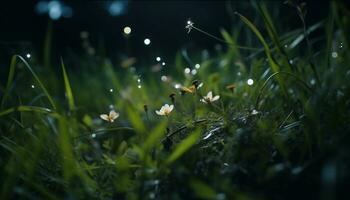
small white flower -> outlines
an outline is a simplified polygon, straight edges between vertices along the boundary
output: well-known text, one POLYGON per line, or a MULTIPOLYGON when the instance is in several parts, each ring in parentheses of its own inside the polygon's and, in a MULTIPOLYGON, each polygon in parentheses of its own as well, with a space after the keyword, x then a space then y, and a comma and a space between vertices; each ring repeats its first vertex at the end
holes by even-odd
POLYGON ((111 110, 109 114, 110 115, 105 114, 101 114, 100 117, 102 119, 111 123, 115 121, 114 120, 118 118, 119 117, 119 113, 118 113, 113 110, 111 110))
POLYGON ((166 116, 168 116, 172 111, 174 107, 174 105, 170 105, 170 106, 167 104, 164 105, 164 107, 163 105, 159 111, 157 110, 155 111, 157 115, 166 116))
POLYGON ((212 91, 209 91, 207 95, 202 98, 204 99, 201 99, 201 102, 207 103, 211 103, 218 100, 220 97, 221 96, 217 95, 213 97, 212 91))

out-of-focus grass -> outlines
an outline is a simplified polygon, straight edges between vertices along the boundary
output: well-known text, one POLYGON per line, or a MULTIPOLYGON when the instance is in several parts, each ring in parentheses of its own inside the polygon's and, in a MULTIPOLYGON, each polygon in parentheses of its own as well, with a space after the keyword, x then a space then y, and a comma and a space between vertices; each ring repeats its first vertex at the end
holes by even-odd
MULTIPOLYGON (((268 7, 261 3, 253 4, 264 25, 259 27, 248 17, 238 13, 236 18, 242 20, 232 32, 221 30, 224 40, 231 45, 212 56, 190 58, 185 49, 178 54, 173 62, 166 65, 167 77, 161 81, 161 73, 144 70, 140 78, 140 72, 131 67, 121 68, 112 64, 106 57, 78 57, 81 67, 78 72, 70 69, 65 60, 61 58, 60 73, 54 69, 50 58, 52 30, 48 29, 45 45, 44 66, 37 62, 28 63, 22 56, 15 55, 11 60, 7 81, 1 89, 0 132, 0 174, 1 184, 0 199, 273 199, 318 198, 335 199, 346 192, 346 184, 349 180, 349 150, 350 113, 349 86, 350 68, 348 36, 348 12, 341 3, 331 2, 328 18, 316 24, 287 32, 280 31, 285 27, 269 13, 268 7), (247 41, 261 50, 251 51, 238 48, 236 44, 245 44, 240 38, 242 30, 251 32, 247 41), (108 113, 112 108, 121 115, 112 123, 102 121, 98 115, 108 113), (154 114, 165 103, 174 105, 174 109, 167 117, 154 114), (211 103, 204 103, 199 101, 210 91, 221 96, 219 100, 211 103), (184 74, 184 68, 189 65, 198 71, 196 75, 184 74), (188 87, 204 83, 191 93, 181 91, 181 87, 188 87), (253 79, 253 85, 247 85, 247 79, 253 79), (199 63, 200 67, 196 69, 193 63, 199 63)), ((297 8, 297 12, 302 12, 301 5, 291 3, 291 9, 297 8)), ((132 59, 123 63, 134 63, 132 59)))

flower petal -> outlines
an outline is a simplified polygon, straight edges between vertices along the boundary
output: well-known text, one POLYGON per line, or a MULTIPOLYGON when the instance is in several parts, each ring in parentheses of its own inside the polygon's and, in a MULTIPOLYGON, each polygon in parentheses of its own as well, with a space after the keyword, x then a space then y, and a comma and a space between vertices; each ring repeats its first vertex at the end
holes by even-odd
POLYGON ((212 100, 212 102, 217 100, 221 97, 218 95, 217 95, 213 98, 212 98, 211 102, 212 100))
POLYGON ((164 115, 164 112, 160 111, 162 110, 158 111, 157 110, 155 111, 157 115, 164 115))
POLYGON ((170 105, 169 108, 169 112, 171 112, 173 110, 174 106, 175 105, 170 105))
POLYGON ((213 95, 212 96, 212 91, 209 91, 206 97, 209 99, 212 99, 213 95))
POLYGON ((119 113, 117 113, 113 110, 111 110, 109 114, 109 118, 112 119, 116 119, 119 115, 119 113))
POLYGON ((102 114, 101 113, 100 118, 106 121, 109 121, 109 116, 106 114, 102 114))
POLYGON ((111 115, 109 117, 111 121, 113 121, 119 117, 119 113, 117 113, 113 111, 114 112, 109 114, 111 115))

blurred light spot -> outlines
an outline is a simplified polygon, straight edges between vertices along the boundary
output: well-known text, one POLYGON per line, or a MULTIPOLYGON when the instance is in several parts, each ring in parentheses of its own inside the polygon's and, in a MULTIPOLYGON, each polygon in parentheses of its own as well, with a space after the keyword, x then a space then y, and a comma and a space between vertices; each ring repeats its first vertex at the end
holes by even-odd
POLYGON ((48 9, 49 15, 51 19, 56 20, 60 18, 62 14, 62 8, 60 2, 56 1, 50 1, 48 4, 48 9))
POLYGON ((35 9, 36 13, 41 14, 48 14, 51 19, 54 20, 58 20, 61 16, 68 18, 72 16, 73 15, 73 11, 71 7, 63 4, 62 2, 55 0, 47 2, 43 1, 40 1, 36 4, 35 9))
POLYGON ((109 105, 109 109, 111 110, 114 109, 114 105, 110 104, 112 105, 109 105))
POLYGON ((181 88, 181 85, 179 84, 175 84, 175 86, 173 86, 177 89, 181 88))
POLYGON ((187 74, 188 74, 192 71, 188 68, 185 68, 184 72, 187 74))
POLYGON ((331 54, 333 58, 337 58, 338 57, 338 53, 336 52, 332 52, 332 54, 331 54))
POLYGON ((285 48, 289 48, 288 47, 287 43, 286 45, 284 45, 285 48))
POLYGON ((247 82, 248 85, 253 85, 254 83, 253 79, 248 79, 247 82))
POLYGON ((200 64, 195 64, 195 68, 198 69, 200 68, 200 64))
POLYGON ((240 76, 241 76, 241 72, 237 72, 237 75, 240 76))
POLYGON ((293 60, 289 60, 289 63, 292 64, 293 64, 293 60))
POLYGON ((189 19, 187 22, 187 25, 189 25, 193 24, 189 19))
POLYGON ((159 61, 157 62, 161 61, 161 58, 160 57, 156 57, 156 61, 159 61))
POLYGON ((141 81, 140 77, 139 79, 138 77, 137 82, 140 83, 141 81))
POLYGON ((164 82, 168 80, 167 76, 163 76, 165 75, 161 76, 161 80, 164 82))
POLYGON ((280 172, 278 171, 282 171, 285 167, 285 165, 280 163, 278 165, 277 163, 274 167, 275 171, 280 172))
POLYGON ((191 72, 192 75, 196 75, 197 74, 197 70, 195 69, 194 68, 191 72))
POLYGON ((29 54, 26 54, 27 59, 28 58, 31 58, 31 54, 27 53, 29 54))
POLYGON ((111 92, 113 92, 113 89, 108 90, 111 92))
POLYGON ((126 10, 127 1, 123 1, 119 0, 121 1, 115 1, 111 2, 109 6, 108 7, 108 11, 110 15, 114 16, 118 16, 124 14, 126 10))
POLYGON ((334 163, 328 163, 323 167, 322 172, 322 180, 323 184, 329 185, 333 185, 336 184, 337 171, 336 167, 334 163))
POLYGON ((144 39, 144 43, 147 47, 151 42, 152 41, 148 38, 145 38, 147 39, 144 39))
POLYGON ((140 85, 138 85, 139 90, 142 86, 140 85))
POLYGON ((162 62, 162 66, 165 66, 166 63, 164 62, 162 62))
POLYGON ((311 79, 310 82, 311 85, 315 85, 316 82, 315 79, 311 79))
POLYGON ((129 35, 131 32, 131 28, 127 26, 126 27, 125 26, 123 30, 124 34, 129 35))
POLYGON ((86 31, 81 31, 80 33, 80 37, 83 39, 87 39, 89 37, 89 33, 86 31))
POLYGON ((87 50, 88 54, 90 55, 94 55, 95 53, 95 49, 91 47, 90 46, 87 50))
POLYGON ((96 134, 94 133, 90 135, 92 136, 90 137, 95 138, 96 136, 96 134))
POLYGON ((303 171, 303 168, 299 166, 292 169, 292 174, 296 175, 303 171))
POLYGON ((30 85, 32 86, 30 87, 34 89, 36 87, 34 85, 30 85))

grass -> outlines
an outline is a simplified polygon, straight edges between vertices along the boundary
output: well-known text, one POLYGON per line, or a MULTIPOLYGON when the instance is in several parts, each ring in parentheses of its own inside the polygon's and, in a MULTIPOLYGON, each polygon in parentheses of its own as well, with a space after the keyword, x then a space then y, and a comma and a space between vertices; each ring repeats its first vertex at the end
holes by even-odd
MULTIPOLYGON (((43 61, 34 59, 29 61, 17 54, 12 57, 8 70, 7 83, 1 83, 0 138, 0 199, 242 199, 341 199, 345 195, 350 176, 349 172, 350 94, 350 62, 348 36, 349 11, 339 2, 331 0, 329 14, 323 21, 306 27, 301 5, 290 2, 291 10, 296 9, 301 20, 299 29, 283 32, 283 27, 263 3, 253 3, 252 7, 261 21, 260 25, 244 14, 236 13, 239 29, 221 30, 223 40, 226 48, 204 59, 199 55, 190 57, 184 49, 166 67, 167 73, 148 70, 141 71, 132 67, 133 59, 123 60, 125 68, 113 65, 107 57, 81 55, 77 58, 61 58, 61 63, 53 63, 50 54, 52 46, 52 31, 50 22, 45 41, 43 61), (99 118, 100 114, 108 113, 113 109, 120 115, 112 124, 99 118), (219 100, 209 103, 199 101, 210 91, 221 96, 219 100), (167 117, 154 114, 165 104, 175 105, 167 117), (194 63, 199 63, 200 67, 194 75, 184 73, 184 66, 190 65, 194 70, 194 63), (69 64, 79 63, 84 69, 72 70, 69 64), (250 45, 242 46, 245 40, 239 39, 244 32, 250 45), (253 85, 247 85, 247 79, 253 79, 253 85), (160 75, 168 75, 162 82, 160 75), (175 88, 179 84, 187 89, 175 88), (56 72, 55 65, 62 69, 56 72)), ((206 32, 196 26, 192 31, 206 32)))

